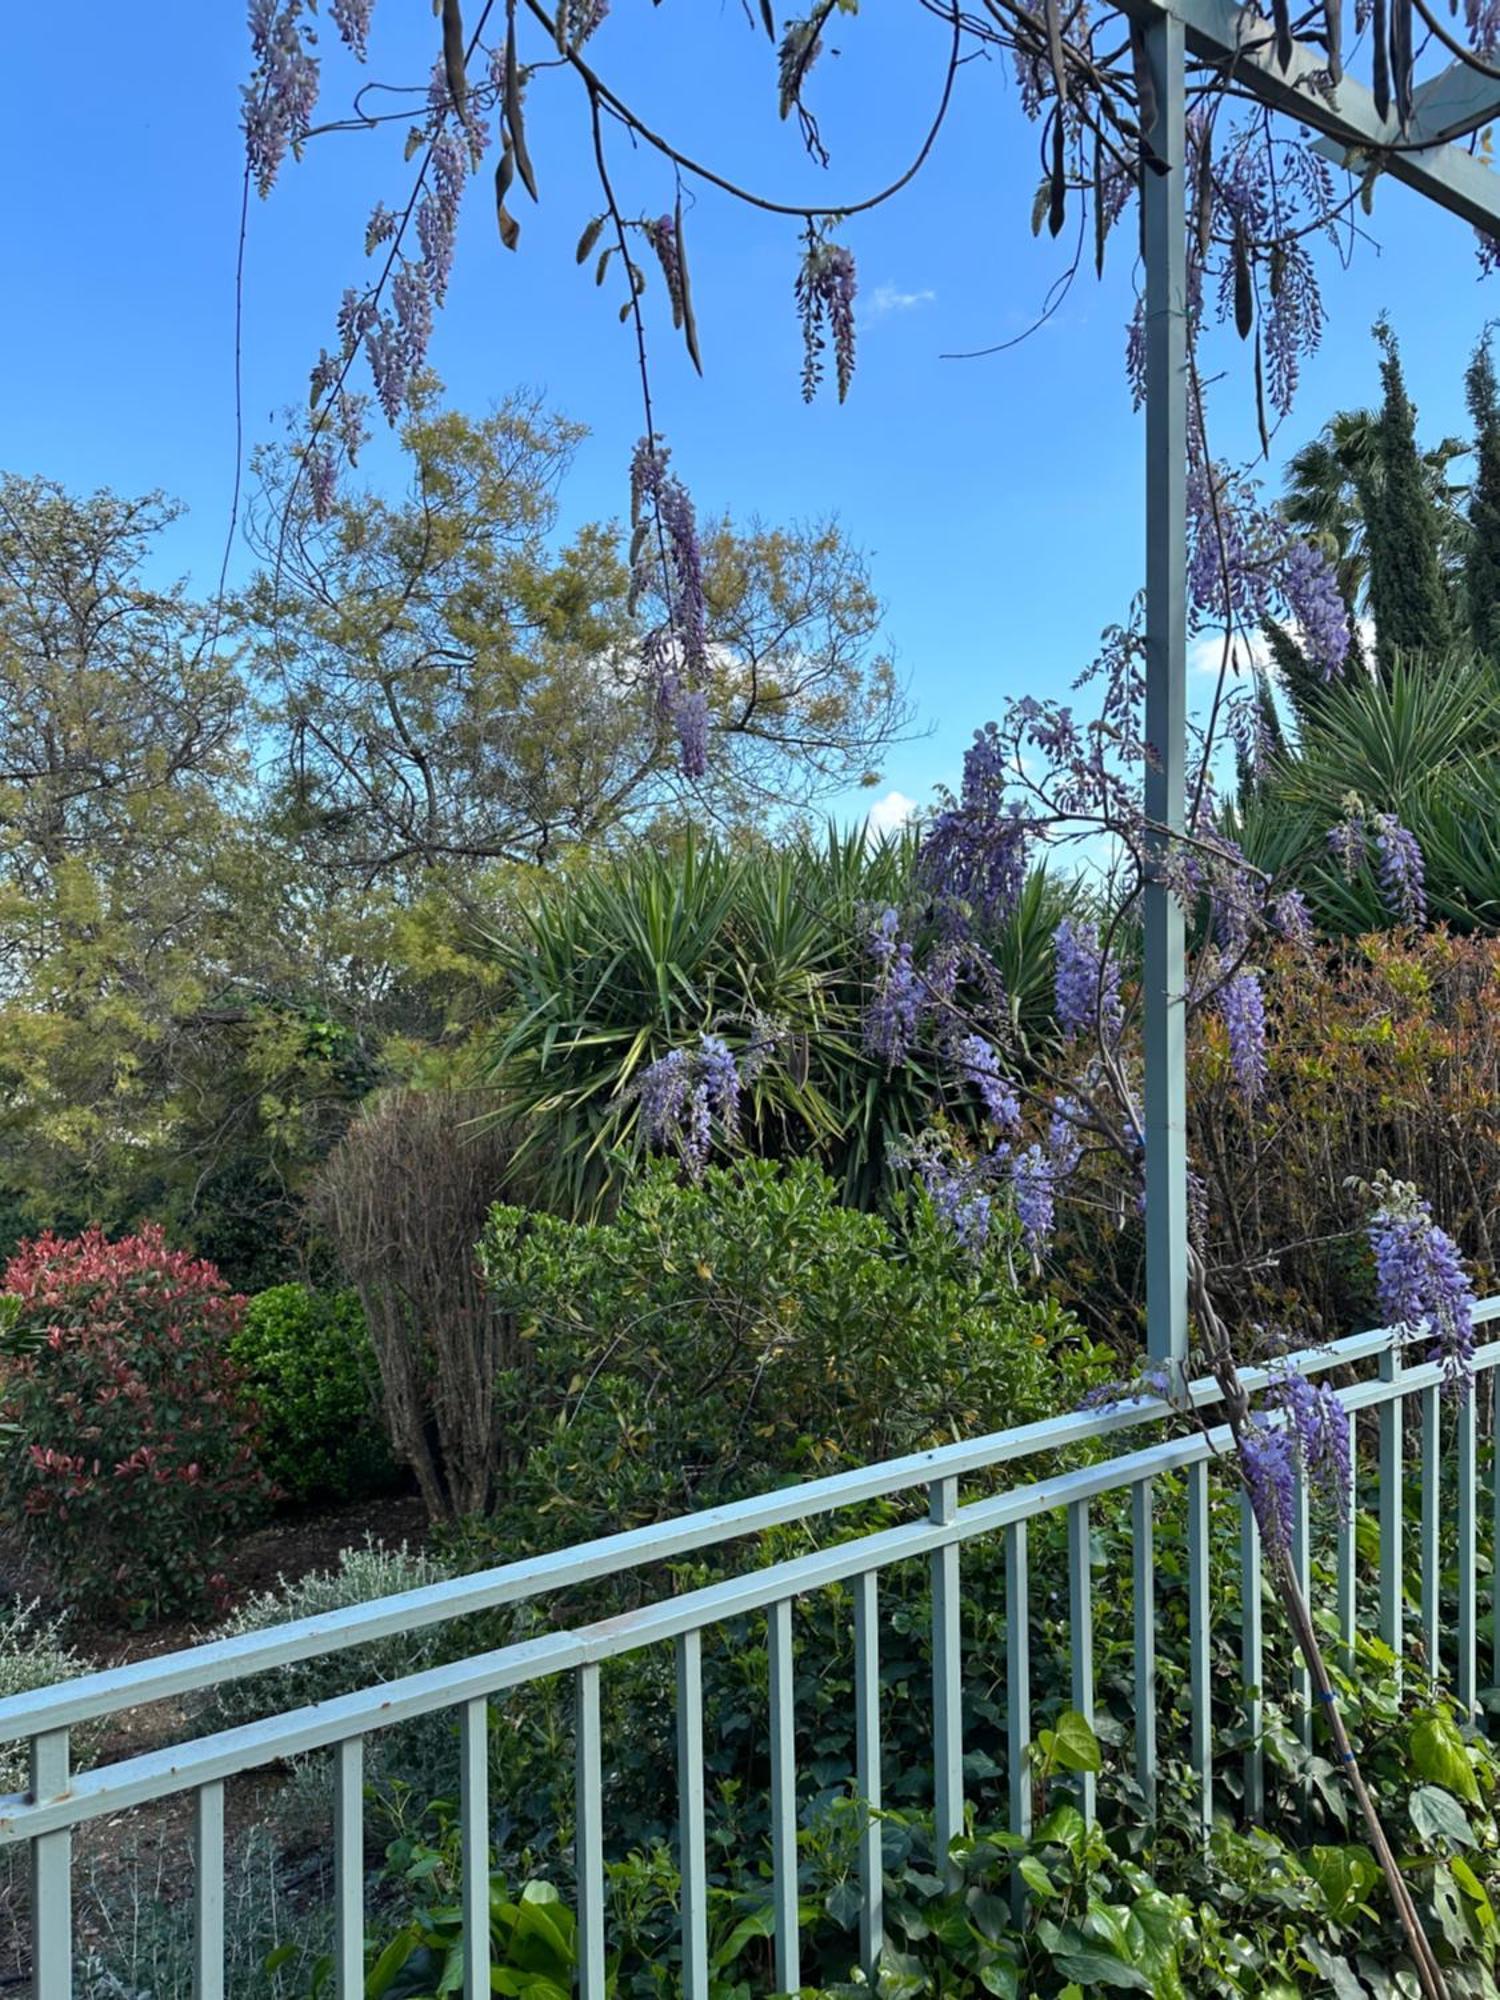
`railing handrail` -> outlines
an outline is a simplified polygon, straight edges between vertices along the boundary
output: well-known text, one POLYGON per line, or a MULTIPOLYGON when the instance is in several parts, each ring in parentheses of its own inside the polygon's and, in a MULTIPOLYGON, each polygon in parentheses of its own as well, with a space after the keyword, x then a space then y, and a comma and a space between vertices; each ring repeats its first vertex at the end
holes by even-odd
MULTIPOLYGON (((1170 1414, 1165 1399, 1139 1396, 1104 1409, 1078 1411, 773 1490, 762 1494, 360 1604, 98 1670, 44 1689, 0 1699, 0 1742, 35 1736, 423 1627, 453 1620, 656 1563, 778 1526, 890 1496, 939 1479, 961 1477, 1124 1431, 1170 1414)), ((1363 1332, 1290 1355, 1277 1365, 1314 1375, 1407 1345, 1405 1329, 1386 1327, 1363 1332)), ((1188 1386, 1193 1408, 1210 1408, 1222 1398, 1217 1381, 1201 1377, 1188 1386)), ((1477 1324, 1500 1318, 1499 1295, 1475 1306, 1477 1324)), ((1269 1368, 1242 1370, 1244 1385, 1252 1392, 1267 1385, 1269 1368)))
MULTIPOLYGON (((900 1524, 724 1579, 573 1629, 548 1634, 134 1757, 74 1777, 64 1793, 38 1801, 23 1793, 0 1797, 0 1845, 35 1837, 344 1741, 538 1679, 620 1656, 891 1565, 923 1556, 1204 1462, 1227 1449, 1228 1426, 1177 1437, 968 1503, 949 1516, 900 1524)), ((1350 1413, 1435 1388, 1443 1381, 1442 1363, 1429 1361, 1386 1377, 1351 1384, 1335 1393, 1350 1413)), ((1475 1371, 1500 1367, 1500 1341, 1475 1352, 1475 1371)))

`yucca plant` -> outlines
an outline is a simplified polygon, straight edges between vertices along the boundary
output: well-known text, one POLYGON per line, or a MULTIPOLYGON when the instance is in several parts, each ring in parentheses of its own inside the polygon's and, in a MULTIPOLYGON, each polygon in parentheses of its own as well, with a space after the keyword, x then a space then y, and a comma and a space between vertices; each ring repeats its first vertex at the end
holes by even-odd
MULTIPOLYGON (((742 1139, 766 1158, 814 1156, 841 1182, 846 1200, 867 1206, 880 1195, 891 1143, 926 1124, 942 1086, 916 1058, 890 1071, 863 1047, 863 1020, 872 969, 867 942, 872 913, 887 904, 909 906, 917 843, 908 835, 877 843, 831 830, 822 842, 738 853, 692 838, 668 854, 644 848, 589 865, 546 887, 517 923, 486 944, 508 999, 481 1055, 481 1069, 506 1117, 527 1134, 520 1157, 543 1175, 543 1197, 569 1215, 590 1214, 607 1197, 620 1161, 640 1150, 635 1082, 655 1059, 705 1033, 719 1034, 739 1056, 758 1041, 774 1039, 773 1057, 754 1075, 741 1110, 742 1139)), ((1052 931, 1066 901, 1037 874, 997 946, 1020 1052, 1051 1030, 1052 931)), ((938 938, 938 912, 927 935, 916 939, 919 958, 938 938)))
POLYGON ((1389 680, 1351 679, 1328 688, 1295 747, 1275 761, 1263 784, 1232 817, 1232 830, 1254 864, 1303 887, 1320 928, 1349 936, 1381 928, 1390 920, 1368 867, 1348 878, 1328 855, 1327 832, 1341 818, 1347 796, 1356 793, 1370 811, 1394 813, 1416 836, 1424 852, 1429 914, 1464 931, 1493 929, 1500 915, 1500 774, 1500 671, 1484 658, 1458 654, 1396 665, 1389 680))

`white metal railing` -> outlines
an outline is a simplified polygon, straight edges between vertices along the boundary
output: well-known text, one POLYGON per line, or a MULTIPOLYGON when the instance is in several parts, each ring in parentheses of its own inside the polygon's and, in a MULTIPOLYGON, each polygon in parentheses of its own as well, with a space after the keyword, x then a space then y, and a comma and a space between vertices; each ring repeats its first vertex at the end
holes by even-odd
MULTIPOLYGON (((707 1883, 701 1648, 703 1631, 748 1613, 765 1613, 770 1667, 770 1809, 776 1981, 783 1992, 799 1985, 791 1605, 836 1582, 854 1586, 856 1789, 872 1807, 880 1803, 878 1577, 890 1565, 923 1557, 931 1568, 934 1827, 941 1851, 962 1829, 964 1802, 959 1593, 961 1548, 976 1537, 1004 1537, 1005 1695, 1010 1827, 1026 1832, 1031 1818, 1028 1524, 1053 1512, 1066 1514, 1071 1706, 1090 1717, 1095 1697, 1088 1509, 1107 1493, 1131 1497, 1137 1777, 1149 1803, 1157 1784, 1154 1481, 1182 1473, 1187 1513, 1189 1763, 1205 1824, 1214 1810, 1214 1748, 1210 1721, 1209 1466, 1229 1440, 1223 1428, 1169 1438, 960 1503, 961 1479, 1160 1422, 1168 1406, 1148 1397, 1101 1411, 1079 1412, 840 1474, 347 1609, 136 1662, 0 1701, 0 1740, 30 1741, 30 1790, 0 1800, 0 1844, 29 1842, 32 1862, 31 1951, 35 2000, 72 2000, 72 1829, 183 1792, 195 1795, 195 2000, 223 2000, 224 1785, 238 1775, 323 1748, 333 1751, 336 1993, 354 2000, 364 1985, 363 1738, 436 1710, 457 1712, 467 1938, 465 2000, 488 1994, 488 1704, 497 1694, 566 1672, 576 1687, 576 1857, 582 2000, 605 1994, 603 1769, 598 1678, 602 1662, 657 1644, 675 1647, 683 1968, 688 2000, 708 2000, 707 1883), (75 1774, 70 1767, 70 1731, 87 1722, 403 1632, 539 1597, 925 1486, 927 1516, 439 1667, 75 1774)), ((1376 1371, 1339 1389, 1351 1427, 1363 1409, 1378 1413, 1379 1636, 1401 1653, 1407 1572, 1402 1471, 1405 1403, 1416 1402, 1423 1459, 1418 1606, 1427 1663, 1436 1670, 1440 1637, 1438 1365, 1406 1362, 1391 1332, 1377 1329, 1292 1358, 1308 1374, 1375 1363, 1376 1371)), ((1478 1502, 1476 1398, 1470 1395, 1456 1415, 1457 1617, 1452 1682, 1459 1704, 1472 1711, 1478 1697, 1475 1563, 1478 1502)), ((1241 1505, 1241 1669, 1249 1731, 1243 1808, 1253 1818, 1264 1804, 1260 1552, 1253 1514, 1241 1505)), ((872 1968, 881 1950, 879 1826, 871 1818, 860 1843, 861 1957, 872 1968)), ((1336 1610, 1341 1639, 1352 1645, 1356 1614, 1353 1516, 1336 1528, 1336 1610)), ((1311 1557, 1305 1494, 1295 1524, 1294 1557, 1306 1574, 1311 1557)), ((1494 1379, 1500 1341, 1477 1350, 1476 1374, 1494 1379)), ((1198 1408, 1211 1411, 1219 1391, 1207 1380, 1189 1390, 1198 1408)), ((1492 1524, 1500 1531, 1500 1482, 1491 1481, 1492 1524)), ((1499 1298, 1477 1309, 1483 1324, 1500 1318, 1499 1298)))

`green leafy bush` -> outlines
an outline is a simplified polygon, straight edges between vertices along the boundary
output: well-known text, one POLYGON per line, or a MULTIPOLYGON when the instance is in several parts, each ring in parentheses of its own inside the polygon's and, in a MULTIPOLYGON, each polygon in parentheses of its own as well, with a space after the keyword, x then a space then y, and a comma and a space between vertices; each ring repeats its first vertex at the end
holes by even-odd
POLYGON ((95 1228, 70 1241, 47 1235, 24 1247, 7 1267, 2 1288, 20 1299, 14 1333, 40 1343, 8 1361, 0 1388, 0 1422, 10 1427, 3 1465, 5 1497, 67 1598, 90 1610, 137 1622, 206 1605, 222 1586, 214 1565, 223 1538, 258 1517, 270 1493, 257 1459, 253 1411, 228 1350, 244 1309, 213 1266, 167 1249, 161 1229, 148 1225, 137 1235, 112 1244, 95 1228))
POLYGON ((321 1499, 357 1499, 389 1489, 397 1474, 379 1415, 379 1376, 361 1305, 355 1293, 319 1291, 284 1283, 249 1300, 243 1323, 229 1347, 253 1394, 260 1416, 262 1465, 281 1495, 300 1503, 321 1499))
POLYGON ((1070 1319, 1050 1301, 1019 1293, 1000 1242, 978 1262, 958 1246, 918 1195, 889 1219, 841 1206, 834 1183, 813 1164, 742 1160, 689 1183, 660 1161, 630 1181, 612 1221, 581 1225, 507 1206, 495 1208, 480 1249, 491 1293, 524 1336, 529 1360, 499 1382, 502 1422, 516 1471, 498 1518, 497 1539, 535 1548, 538 1531, 568 1542, 750 1493, 795 1475, 813 1475, 1038 1417, 1072 1405, 1102 1365, 1070 1319))

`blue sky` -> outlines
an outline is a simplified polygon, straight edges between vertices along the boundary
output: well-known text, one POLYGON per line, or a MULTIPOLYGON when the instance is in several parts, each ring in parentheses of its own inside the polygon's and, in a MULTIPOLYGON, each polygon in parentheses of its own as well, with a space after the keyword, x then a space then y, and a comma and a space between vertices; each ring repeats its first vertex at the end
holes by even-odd
MULTIPOLYGON (((653 366, 660 424, 702 509, 782 521, 835 514, 871 557, 891 643, 931 735, 891 752, 881 789, 919 799, 956 772, 968 735, 1012 693, 1064 687, 1140 581, 1141 435, 1122 377, 1123 335, 1134 283, 1129 229, 1114 238, 1104 282, 1083 276, 1045 329, 1001 357, 963 363, 943 355, 1013 337, 1032 321, 1065 255, 1030 235, 1037 138, 994 64, 963 72, 952 117, 916 187, 846 231, 861 272, 860 366, 848 405, 800 402, 794 225, 703 194, 686 220, 707 375, 697 382, 658 313, 653 366)), ((233 474, 233 274, 241 176, 238 95, 248 49, 238 0, 155 0, 149 9, 88 0, 70 10, 65 62, 53 10, 8 8, 0 35, 0 134, 8 183, 6 312, 0 316, 1 465, 80 487, 165 488, 188 505, 165 558, 205 593, 216 579, 233 474)), ((875 8, 841 29, 819 93, 833 168, 821 174, 775 115, 773 56, 734 0, 619 0, 592 47, 602 73, 689 152, 786 199, 860 195, 904 167, 934 108, 944 55, 940 26, 914 6, 875 8)), ((591 428, 563 498, 564 526, 623 511, 627 455, 642 426, 629 337, 572 253, 595 200, 585 120, 569 79, 544 75, 531 90, 531 138, 543 203, 516 202, 524 233, 515 257, 498 246, 486 177, 469 191, 457 276, 432 354, 456 401, 477 408, 524 384, 591 428)), ((1470 232, 1396 187, 1384 187, 1350 270, 1324 257, 1329 332, 1280 445, 1295 448, 1332 408, 1372 397, 1376 372, 1368 326, 1385 308, 1399 333, 1425 437, 1462 427, 1461 371, 1494 301, 1478 282, 1470 232)), ((277 432, 281 410, 305 403, 307 369, 330 332, 342 288, 361 277, 364 216, 407 185, 396 131, 322 138, 249 217, 243 372, 247 445, 277 432)), ((422 82, 436 48, 436 22, 416 0, 377 0, 369 77, 422 82)), ((672 205, 666 168, 615 137, 614 160, 626 210, 653 214, 672 205)), ((1221 453, 1254 450, 1248 407, 1225 388, 1213 435, 1221 453)), ((323 111, 342 112, 362 75, 328 34, 323 111)))

